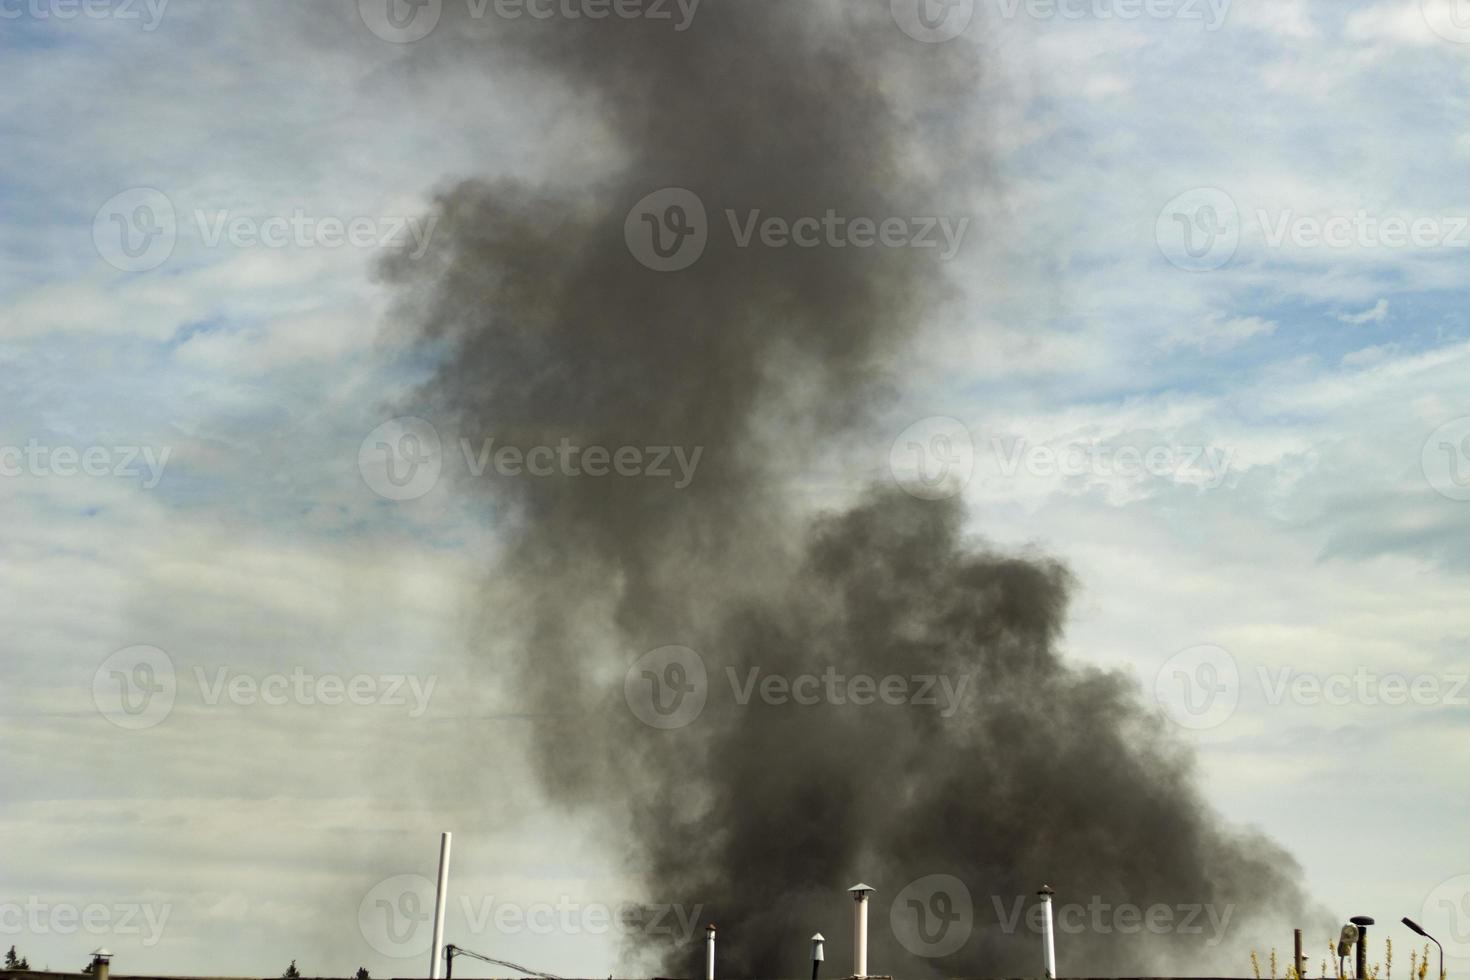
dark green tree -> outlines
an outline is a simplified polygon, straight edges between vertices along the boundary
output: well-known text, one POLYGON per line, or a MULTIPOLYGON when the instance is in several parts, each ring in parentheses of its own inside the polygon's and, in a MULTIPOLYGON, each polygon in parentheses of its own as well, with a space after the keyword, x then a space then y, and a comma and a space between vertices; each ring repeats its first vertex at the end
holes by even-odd
POLYGON ((294 959, 293 959, 287 969, 282 976, 288 980, 298 980, 301 976, 294 959))

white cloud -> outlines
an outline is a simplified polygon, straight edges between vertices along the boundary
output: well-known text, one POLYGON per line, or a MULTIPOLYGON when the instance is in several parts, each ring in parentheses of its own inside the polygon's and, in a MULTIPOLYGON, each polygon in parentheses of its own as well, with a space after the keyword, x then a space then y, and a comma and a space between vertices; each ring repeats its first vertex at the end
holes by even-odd
POLYGON ((1212 352, 1221 352, 1233 349, 1254 338, 1273 334, 1277 328, 1276 323, 1258 316, 1230 317, 1217 313, 1211 315, 1191 328, 1181 329, 1165 338, 1163 345, 1166 350, 1182 347, 1189 347, 1212 352))
POLYGON ((1400 345, 1394 344, 1372 346, 1353 351, 1343 355, 1340 363, 1343 368, 1362 368, 1381 363, 1397 354, 1400 345))
POLYGON ((1338 314, 1337 319, 1342 322, 1353 325, 1363 325, 1371 323, 1381 323, 1386 319, 1390 306, 1389 301, 1384 298, 1379 300, 1371 309, 1354 314, 1338 314))
POLYGON ((1459 16, 1456 5, 1459 0, 1416 0, 1412 3, 1381 2, 1347 16, 1344 33, 1351 40, 1369 44, 1393 43, 1419 47, 1441 47, 1447 52, 1452 49, 1451 43, 1435 32, 1430 23, 1459 16))

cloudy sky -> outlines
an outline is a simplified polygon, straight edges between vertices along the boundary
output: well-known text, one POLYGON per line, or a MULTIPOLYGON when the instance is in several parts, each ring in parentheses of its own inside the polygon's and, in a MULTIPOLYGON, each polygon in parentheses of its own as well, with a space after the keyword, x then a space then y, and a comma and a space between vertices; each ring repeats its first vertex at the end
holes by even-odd
MULTIPOLYGON (((0 502, 5 674, 0 689, 0 937, 39 966, 76 970, 99 944, 116 951, 118 971, 276 976, 294 955, 307 975, 417 974, 428 936, 389 934, 377 904, 418 900, 444 828, 457 830, 449 939, 564 975, 605 975, 617 965, 618 934, 595 920, 638 896, 605 829, 541 805, 523 760, 528 719, 492 668, 497 632, 477 614, 499 541, 495 513, 453 487, 472 465, 450 444, 425 457, 428 476, 385 472, 381 444, 406 453, 430 434, 404 422, 432 356, 408 345, 376 263, 435 234, 422 215, 447 179, 478 175, 585 181, 615 157, 560 94, 525 78, 409 60, 415 41, 371 3, 0 0, 0 128, 8 164, 0 173, 0 502), (516 923, 533 908, 576 926, 516 923), (447 107, 476 104, 470 126, 447 107)), ((1197 751, 1205 795, 1231 822, 1262 828, 1298 857, 1310 890, 1337 916, 1415 917, 1445 942, 1451 969, 1470 967, 1470 608, 1470 329, 1465 318, 1470 247, 1470 10, 1459 0, 962 0, 926 29, 896 0, 892 44, 978 45, 988 68, 964 125, 989 127, 995 177, 946 216, 974 237, 950 270, 966 301, 906 353, 880 427, 842 445, 794 446, 814 508, 883 477, 922 493, 907 462, 958 474, 978 537, 1065 559, 1080 583, 1064 645, 1072 660, 1128 671, 1197 751)), ((670 3, 673 19, 698 30, 698 10, 670 3)), ((1412 935, 1392 926, 1403 967, 1412 935)))

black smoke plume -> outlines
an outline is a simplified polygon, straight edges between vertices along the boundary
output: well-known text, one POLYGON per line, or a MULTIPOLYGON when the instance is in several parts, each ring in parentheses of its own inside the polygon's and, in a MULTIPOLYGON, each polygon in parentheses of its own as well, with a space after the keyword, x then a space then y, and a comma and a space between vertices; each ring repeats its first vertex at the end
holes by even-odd
MULTIPOLYGON (((536 722, 536 768, 551 799, 627 826, 629 858, 652 902, 697 906, 721 927, 720 975, 730 977, 806 976, 809 935, 828 936, 828 977, 849 972, 850 884, 873 884, 871 970, 898 975, 1038 975, 1041 945, 1025 914, 1042 882, 1057 887, 1061 904, 1169 906, 1175 929, 1130 931, 1085 909, 1059 937, 1063 972, 1096 976, 1207 962, 1214 922, 1227 915, 1232 937, 1253 916, 1287 927, 1303 905, 1292 861, 1271 843, 1226 830, 1202 803, 1186 753, 1122 675, 1066 664, 1056 653, 1069 593, 1069 574, 1057 562, 998 554, 965 539, 960 505, 916 499, 881 481, 852 504, 809 512, 811 448, 868 431, 896 385, 904 346, 951 301, 946 268, 932 249, 739 246, 724 215, 960 218, 988 186, 981 133, 966 131, 985 66, 970 40, 924 45, 897 29, 886 0, 705 0, 687 31, 653 19, 478 20, 452 10, 416 57, 462 59, 559 87, 588 121, 589 137, 612 161, 601 180, 572 190, 553 182, 465 180, 439 194, 440 227, 428 256, 387 263, 426 347, 450 353, 425 393, 446 436, 516 445, 702 448, 693 482, 561 475, 475 481, 503 516, 510 541, 493 592, 514 596, 492 618, 522 631, 514 684, 536 722), (693 266, 675 273, 645 268, 624 239, 629 209, 667 186, 690 189, 709 209, 709 247, 693 266), (707 670, 707 704, 689 725, 665 731, 643 723, 625 699, 625 671, 643 653, 672 644, 696 650, 707 670), (957 703, 853 704, 845 693, 812 706, 737 694, 753 677, 905 677, 916 697, 927 676, 945 679, 957 703), (906 884, 939 873, 964 884, 974 927, 952 952, 889 927, 906 884)), ((652 954, 669 976, 698 975, 703 930, 689 942, 642 938, 629 961, 652 954)), ((940 903, 921 892, 925 914, 957 914, 952 884, 940 903)), ((456 111, 472 119, 477 96, 466 90, 456 111)))

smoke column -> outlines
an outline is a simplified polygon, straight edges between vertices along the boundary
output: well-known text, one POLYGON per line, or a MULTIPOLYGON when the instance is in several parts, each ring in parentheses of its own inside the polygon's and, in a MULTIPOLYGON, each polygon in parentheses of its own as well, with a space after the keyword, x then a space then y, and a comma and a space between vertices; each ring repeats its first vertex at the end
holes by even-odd
MULTIPOLYGON (((502 517, 510 542, 493 584, 495 622, 513 622, 522 648, 513 682, 535 722, 535 767, 551 800, 597 813, 621 830, 649 901, 695 907, 720 926, 721 977, 803 977, 810 934, 828 936, 828 976, 849 970, 850 905, 842 891, 860 879, 874 885, 871 967, 901 976, 1037 975, 1042 947, 1025 914, 1043 881, 1058 888, 1058 902, 1211 907, 1237 930, 1253 915, 1283 931, 1304 905, 1293 862, 1271 843, 1227 830, 1201 803, 1188 756, 1123 676, 1063 663, 1056 651, 1071 582, 1057 562, 998 554, 965 539, 962 506, 913 498, 881 480, 843 509, 804 513, 806 448, 864 434, 900 379, 891 373, 910 339, 950 301, 946 268, 933 249, 740 246, 724 216, 959 216, 990 186, 974 149, 985 134, 954 132, 954 120, 970 119, 983 65, 972 43, 921 44, 897 30, 886 0, 706 0, 687 31, 650 19, 476 20, 448 5, 429 57, 454 57, 548 81, 575 96, 618 157, 600 181, 571 190, 549 183, 463 180, 438 195, 439 231, 427 256, 386 263, 427 350, 450 352, 424 394, 448 443, 497 437, 496 445, 700 448, 693 481, 558 474, 473 480, 502 517), (708 247, 682 272, 656 272, 637 261, 624 234, 630 210, 653 191, 689 189, 708 207, 708 247), (630 708, 639 656, 673 644, 693 650, 704 667, 702 712, 681 727, 654 728, 630 708), (747 687, 771 675, 942 677, 956 695, 952 704, 856 704, 844 694, 801 705, 747 687), (967 888, 974 922, 958 950, 925 943, 954 904, 921 896, 924 933, 917 942, 890 929, 890 907, 908 883, 932 874, 951 875, 967 888)), ((1194 969, 1210 954, 1208 917, 1200 911, 1196 931, 1063 930, 1057 945, 1063 973, 1126 976, 1163 963, 1194 969)), ((667 976, 699 975, 703 928, 688 942, 640 938, 629 956, 654 957, 667 976)), ((475 114, 475 94, 465 92, 458 113, 475 114)))

